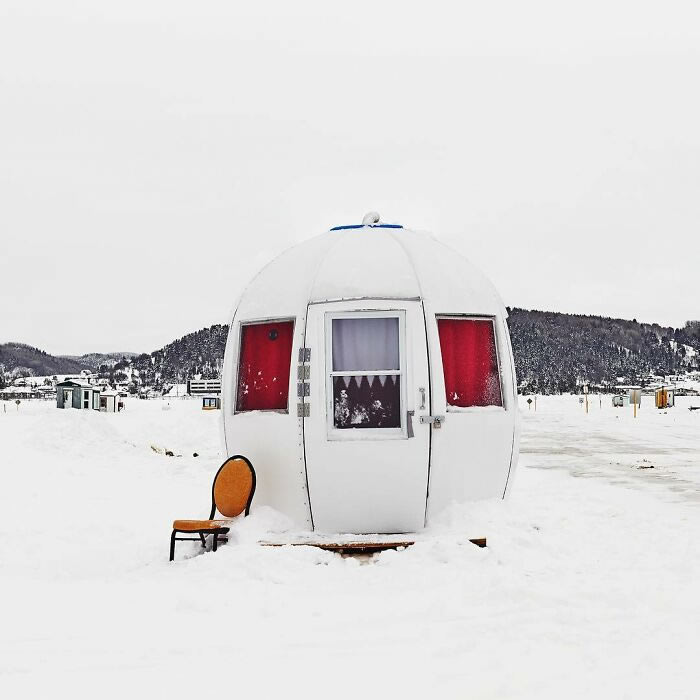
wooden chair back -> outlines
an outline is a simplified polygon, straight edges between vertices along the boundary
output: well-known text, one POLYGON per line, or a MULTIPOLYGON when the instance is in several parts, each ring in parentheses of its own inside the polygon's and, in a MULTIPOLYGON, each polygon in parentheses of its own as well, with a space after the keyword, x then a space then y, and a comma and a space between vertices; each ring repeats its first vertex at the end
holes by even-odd
POLYGON ((256 485, 256 475, 252 464, 247 458, 241 455, 236 455, 227 459, 220 468, 215 477, 212 489, 212 507, 210 519, 213 519, 217 510, 225 517, 235 517, 244 512, 248 516, 256 485))

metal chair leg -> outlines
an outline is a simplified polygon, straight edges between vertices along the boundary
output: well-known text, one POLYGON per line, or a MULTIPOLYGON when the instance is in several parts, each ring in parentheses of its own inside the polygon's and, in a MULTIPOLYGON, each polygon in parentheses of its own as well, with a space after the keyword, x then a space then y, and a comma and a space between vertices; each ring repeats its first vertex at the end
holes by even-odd
POLYGON ((217 551, 218 534, 214 532, 213 537, 213 542, 212 551, 215 552, 217 551))
POLYGON ((206 542, 204 534, 200 532, 199 535, 201 540, 201 544, 202 548, 206 548, 206 542))
POLYGON ((175 543, 176 531, 173 531, 171 536, 170 547, 170 561, 174 560, 175 547, 175 543))

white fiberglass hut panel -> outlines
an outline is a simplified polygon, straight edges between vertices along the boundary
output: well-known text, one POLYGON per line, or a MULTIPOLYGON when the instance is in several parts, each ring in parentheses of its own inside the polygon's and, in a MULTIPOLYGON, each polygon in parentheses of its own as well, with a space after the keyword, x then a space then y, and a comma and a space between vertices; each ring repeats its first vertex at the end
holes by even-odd
POLYGON ((236 305, 227 340, 222 380, 221 411, 224 444, 226 455, 243 454, 251 460, 256 470, 256 504, 269 505, 291 518, 297 527, 310 529, 312 525, 307 494, 303 444, 301 436, 302 421, 297 417, 296 378, 298 351, 303 345, 306 312, 312 275, 308 273, 309 264, 318 264, 334 241, 330 238, 317 237, 280 255, 263 268, 247 286, 236 305), (289 362, 287 376, 277 372, 265 377, 257 373, 273 369, 272 364, 259 367, 249 364, 259 358, 262 364, 267 363, 266 356, 271 352, 282 362, 279 343, 289 343, 290 336, 274 324, 293 324, 291 347, 287 347, 289 362), (247 402, 238 398, 246 392, 247 381, 249 394, 261 389, 275 396, 265 385, 286 386, 286 393, 276 392, 277 404, 262 403, 262 396, 247 402), (269 324, 268 328, 249 336, 250 328, 269 324), (242 341, 252 339, 260 344, 246 350, 242 341), (257 388, 248 380, 259 376, 262 381, 257 388))
POLYGON ((428 235, 378 224, 332 230, 285 252, 262 270, 244 292, 234 314, 227 343, 222 392, 222 414, 226 454, 245 453, 254 463, 258 477, 257 503, 269 505, 291 517, 298 526, 332 532, 393 532, 418 530, 450 503, 505 495, 518 454, 518 421, 513 364, 504 306, 489 281, 463 258, 428 235), (247 348, 247 339, 256 337, 253 351, 247 348))
POLYGON ((508 357, 498 317, 456 316, 439 315, 429 319, 429 332, 433 333, 434 360, 431 364, 433 392, 432 397, 434 412, 445 417, 439 430, 433 430, 431 482, 431 497, 428 509, 429 517, 451 503, 505 496, 517 434, 514 423, 517 404, 510 390, 511 367, 502 360, 508 357))
POLYGON ((420 287, 411 261, 397 237, 396 229, 370 228, 334 231, 325 235, 334 236, 334 243, 328 250, 321 264, 317 266, 309 298, 310 302, 371 298, 377 299, 408 298, 420 300, 420 287))
POLYGON ((517 405, 517 387, 505 307, 491 282, 466 259, 431 236, 405 231, 401 241, 413 261, 421 287, 430 357, 431 383, 431 415, 444 417, 439 428, 432 426, 430 482, 427 515, 428 520, 450 504, 482 499, 504 497, 512 481, 512 467, 516 464, 519 444, 519 413, 517 405))

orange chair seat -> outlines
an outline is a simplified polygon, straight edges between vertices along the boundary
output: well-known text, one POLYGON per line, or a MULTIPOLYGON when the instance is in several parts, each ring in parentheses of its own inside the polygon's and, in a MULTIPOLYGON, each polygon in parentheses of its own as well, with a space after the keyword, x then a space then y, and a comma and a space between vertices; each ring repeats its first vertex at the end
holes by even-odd
POLYGON ((173 530, 187 531, 214 530, 226 527, 230 524, 231 520, 175 520, 173 523, 173 530))

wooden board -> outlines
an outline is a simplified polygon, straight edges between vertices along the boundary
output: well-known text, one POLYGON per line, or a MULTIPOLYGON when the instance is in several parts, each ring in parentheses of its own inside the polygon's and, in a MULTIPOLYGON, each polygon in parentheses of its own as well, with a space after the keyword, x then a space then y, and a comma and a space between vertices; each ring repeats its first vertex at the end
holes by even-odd
MULTIPOLYGON (((383 551, 404 549, 415 544, 416 540, 397 540, 395 541, 376 541, 378 542, 364 541, 334 542, 330 541, 274 542, 260 542, 261 546, 281 547, 284 546, 312 546, 317 548, 342 554, 372 554, 383 551)), ((483 548, 487 546, 487 542, 486 538, 475 538, 467 540, 477 546, 483 548)))

